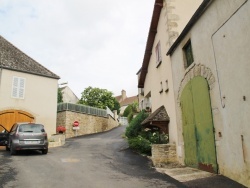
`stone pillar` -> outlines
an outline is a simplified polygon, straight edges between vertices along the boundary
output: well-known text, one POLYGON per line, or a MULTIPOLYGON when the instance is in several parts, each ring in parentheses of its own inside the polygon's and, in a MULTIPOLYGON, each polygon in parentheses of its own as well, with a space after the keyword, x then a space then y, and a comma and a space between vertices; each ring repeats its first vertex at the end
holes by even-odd
POLYGON ((176 147, 174 144, 153 144, 152 147, 152 160, 155 167, 161 167, 167 164, 171 163, 175 163, 177 162, 176 147))

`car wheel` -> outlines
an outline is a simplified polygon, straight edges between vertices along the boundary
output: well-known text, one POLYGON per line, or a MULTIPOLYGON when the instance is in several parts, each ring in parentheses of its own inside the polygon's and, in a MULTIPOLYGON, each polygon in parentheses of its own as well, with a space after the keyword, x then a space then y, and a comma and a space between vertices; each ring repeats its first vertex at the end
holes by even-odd
POLYGON ((11 155, 15 155, 16 153, 16 151, 13 147, 11 143, 10 145, 10 153, 11 155))
POLYGON ((42 152, 42 154, 47 154, 48 153, 48 149, 43 149, 42 152))

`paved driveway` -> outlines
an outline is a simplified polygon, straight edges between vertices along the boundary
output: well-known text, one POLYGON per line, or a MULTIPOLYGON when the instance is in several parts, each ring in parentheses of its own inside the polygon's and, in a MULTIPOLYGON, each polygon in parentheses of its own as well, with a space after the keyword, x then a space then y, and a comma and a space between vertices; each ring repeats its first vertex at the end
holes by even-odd
POLYGON ((62 188, 66 187, 75 188, 131 188, 142 188, 146 187, 153 188, 164 188, 185 187, 183 184, 164 174, 157 172, 151 165, 150 160, 135 153, 127 148, 127 144, 122 137, 125 128, 122 126, 108 132, 80 137, 67 140, 64 146, 50 149, 48 155, 41 155, 39 151, 27 152, 22 152, 15 156, 10 156, 8 152, 0 149, 0 173, 1 187, 8 188, 6 187, 45 188, 62 188))

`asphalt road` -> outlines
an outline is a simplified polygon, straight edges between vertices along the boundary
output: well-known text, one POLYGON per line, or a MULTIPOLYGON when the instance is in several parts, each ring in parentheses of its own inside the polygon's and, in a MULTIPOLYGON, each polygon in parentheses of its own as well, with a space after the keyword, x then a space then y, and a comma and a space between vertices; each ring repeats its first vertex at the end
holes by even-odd
POLYGON ((164 174, 159 173, 152 167, 151 162, 148 158, 137 154, 128 149, 126 141, 122 137, 125 127, 122 126, 107 132, 79 137, 66 140, 66 144, 62 147, 50 148, 47 155, 43 155, 38 151, 20 152, 17 156, 12 156, 4 150, 0 150, 0 188, 6 188, 12 187, 29 188, 96 188, 166 188, 185 187, 184 185, 172 178, 164 174))

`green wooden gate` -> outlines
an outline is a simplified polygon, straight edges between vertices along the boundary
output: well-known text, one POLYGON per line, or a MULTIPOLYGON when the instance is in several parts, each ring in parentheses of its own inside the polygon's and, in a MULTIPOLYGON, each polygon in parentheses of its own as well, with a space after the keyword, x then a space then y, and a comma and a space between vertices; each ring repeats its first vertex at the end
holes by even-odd
POLYGON ((214 130, 210 98, 208 84, 206 80, 203 77, 197 76, 190 81, 185 87, 182 93, 181 98, 182 119, 183 123, 183 131, 185 154, 185 165, 216 173, 218 172, 217 165, 214 134, 214 130))

